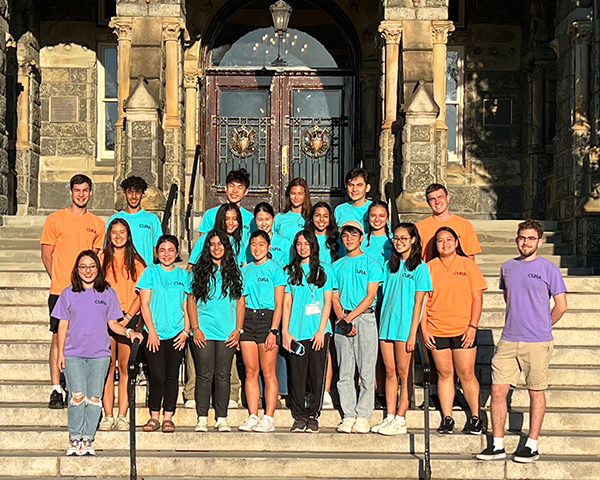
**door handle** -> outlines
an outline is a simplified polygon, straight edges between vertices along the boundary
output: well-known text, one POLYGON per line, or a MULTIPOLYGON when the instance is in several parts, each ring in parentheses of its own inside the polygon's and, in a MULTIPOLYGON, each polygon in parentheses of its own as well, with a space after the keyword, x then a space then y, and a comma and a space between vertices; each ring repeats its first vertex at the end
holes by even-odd
POLYGON ((288 173, 288 166, 289 150, 289 146, 282 146, 281 171, 282 175, 287 175, 288 173))

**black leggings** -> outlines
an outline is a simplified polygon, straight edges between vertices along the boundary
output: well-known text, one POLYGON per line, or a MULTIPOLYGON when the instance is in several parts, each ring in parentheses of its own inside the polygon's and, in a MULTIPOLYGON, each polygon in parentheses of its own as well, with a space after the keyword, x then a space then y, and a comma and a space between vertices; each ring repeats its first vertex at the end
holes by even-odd
POLYGON ((184 350, 176 350, 174 347, 174 339, 178 336, 165 340, 160 340, 160 344, 159 348, 155 353, 149 350, 147 345, 148 333, 144 331, 144 338, 143 345, 149 371, 149 389, 148 406, 151 411, 161 411, 161 405, 166 412, 175 412, 178 393, 178 382, 179 368, 183 358, 184 350))

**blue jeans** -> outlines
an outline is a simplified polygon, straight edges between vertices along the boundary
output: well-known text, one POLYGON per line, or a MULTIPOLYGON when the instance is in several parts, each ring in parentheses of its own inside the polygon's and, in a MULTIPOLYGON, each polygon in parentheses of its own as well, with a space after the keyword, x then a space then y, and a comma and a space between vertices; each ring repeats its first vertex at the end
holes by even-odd
POLYGON ((68 414, 68 427, 70 440, 93 440, 99 424, 102 410, 102 395, 110 361, 110 357, 90 358, 67 356, 65 360, 65 375, 67 388, 69 393, 68 414), (73 394, 83 394, 83 400, 79 402, 73 400, 73 394), (92 402, 90 398, 98 399, 92 402))
POLYGON ((374 410, 376 362, 378 351, 378 331, 374 313, 363 313, 354 319, 352 323, 356 327, 357 335, 353 337, 346 336, 337 328, 334 338, 339 369, 338 392, 344 417, 354 418, 359 417, 370 418, 374 410), (355 374, 357 367, 360 384, 359 391, 357 399, 355 380, 355 374))

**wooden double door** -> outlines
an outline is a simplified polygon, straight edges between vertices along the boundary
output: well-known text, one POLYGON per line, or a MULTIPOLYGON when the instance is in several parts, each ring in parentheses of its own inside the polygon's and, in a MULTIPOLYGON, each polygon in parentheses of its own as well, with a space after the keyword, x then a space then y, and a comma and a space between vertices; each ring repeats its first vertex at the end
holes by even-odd
POLYGON ((244 168, 249 172, 251 181, 250 192, 242 204, 249 209, 261 201, 268 201, 278 211, 285 206, 285 188, 292 178, 301 177, 307 180, 313 200, 321 199, 337 205, 344 197, 344 175, 354 163, 354 78, 339 75, 321 76, 311 75, 304 72, 277 72, 265 70, 246 74, 235 72, 211 72, 206 77, 206 99, 203 132, 207 187, 206 197, 207 209, 224 201, 225 178, 230 170, 244 168))

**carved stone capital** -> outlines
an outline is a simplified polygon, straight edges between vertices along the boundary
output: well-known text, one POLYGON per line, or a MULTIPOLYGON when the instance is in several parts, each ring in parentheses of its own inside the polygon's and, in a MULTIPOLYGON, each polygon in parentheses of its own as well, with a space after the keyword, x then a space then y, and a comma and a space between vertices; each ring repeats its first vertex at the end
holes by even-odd
POLYGON ((180 37, 182 32, 186 28, 182 21, 178 20, 170 21, 162 24, 163 32, 163 39, 168 42, 169 41, 178 41, 180 37))
POLYGON ((452 21, 432 21, 432 38, 434 44, 447 44, 448 36, 456 29, 452 21))
POLYGON ((112 17, 108 27, 112 28, 119 41, 131 41, 132 37, 133 19, 130 17, 112 17))
POLYGON ((35 75, 40 71, 39 66, 34 60, 29 60, 31 61, 19 62, 18 67, 18 75, 28 76, 35 75))
POLYGON ((593 32, 592 25, 592 21, 580 21, 576 22, 573 22, 569 30, 569 34, 573 40, 575 44, 579 44, 590 45, 591 43, 593 32))
POLYGON ((545 70, 546 70, 545 66, 541 65, 536 65, 531 68, 530 68, 528 73, 529 73, 531 79, 534 80, 543 80, 545 76, 545 70))
POLYGON ((400 43, 402 31, 402 22, 384 21, 379 24, 378 31, 380 33, 386 44, 394 44, 398 45, 400 43))
POLYGON ((184 86, 186 89, 190 88, 195 90, 198 86, 198 74, 194 73, 184 73, 184 86))

